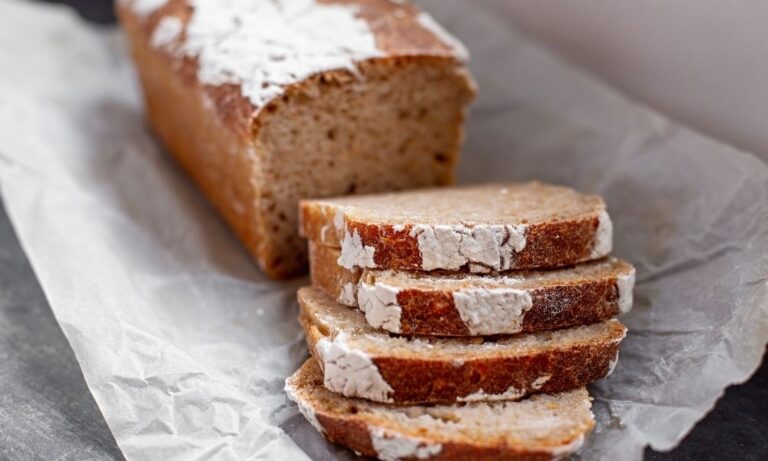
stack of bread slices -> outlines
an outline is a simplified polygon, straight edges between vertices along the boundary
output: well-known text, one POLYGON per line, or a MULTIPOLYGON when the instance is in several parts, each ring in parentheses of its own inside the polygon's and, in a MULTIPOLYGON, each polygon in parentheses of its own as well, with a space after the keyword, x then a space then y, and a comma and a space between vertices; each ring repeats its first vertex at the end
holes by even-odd
POLYGON ((406 192, 301 202, 301 233, 309 239, 312 286, 299 290, 300 320, 313 356, 286 382, 286 390, 308 420, 332 442, 380 459, 558 459, 577 450, 594 424, 589 396, 584 386, 612 373, 626 329, 615 317, 631 308, 634 270, 630 264, 611 257, 612 227, 603 199, 560 187, 533 182, 417 190, 406 192))

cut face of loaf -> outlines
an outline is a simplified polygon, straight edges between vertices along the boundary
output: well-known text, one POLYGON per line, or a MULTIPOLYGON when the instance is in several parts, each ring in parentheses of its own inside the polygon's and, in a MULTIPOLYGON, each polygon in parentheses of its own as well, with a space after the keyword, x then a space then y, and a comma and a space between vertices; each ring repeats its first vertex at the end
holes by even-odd
POLYGON ((463 64, 466 52, 428 16, 412 6, 383 0, 282 0, 268 1, 172 0, 152 2, 125 0, 118 2, 118 15, 128 38, 144 92, 147 116, 154 132, 241 239, 267 274, 279 278, 302 274, 307 268, 306 244, 298 235, 298 199, 452 184, 461 141, 465 107, 474 95, 474 86, 463 64))
POLYGON ((464 336, 510 334, 558 329, 606 320, 631 308, 635 271, 631 265, 615 258, 608 258, 561 269, 542 271, 519 271, 501 274, 431 273, 392 270, 346 269, 335 262, 340 258, 340 249, 310 243, 310 263, 313 286, 323 290, 341 304, 361 308, 370 326, 401 334, 452 336, 464 336))
POLYGON ((558 331, 491 338, 398 337, 370 327, 360 312, 337 303, 321 291, 313 288, 301 288, 297 297, 301 308, 300 320, 313 355, 324 371, 325 385, 329 390, 348 396, 390 403, 421 403, 519 399, 527 395, 540 392, 551 393, 575 389, 606 376, 615 364, 618 357, 619 344, 625 335, 626 327, 614 320, 558 331))
POLYGON ((365 456, 389 461, 398 459, 503 461, 516 460, 550 460, 564 458, 576 451, 594 425, 590 398, 585 388, 552 395, 540 394, 519 402, 483 402, 463 404, 425 406, 392 406, 343 397, 324 388, 322 372, 314 361, 308 360, 286 383, 285 389, 289 397, 297 403, 301 412, 329 441, 349 448, 365 456))
POLYGON ((483 272, 496 272, 516 269, 549 268, 566 266, 607 256, 612 248, 612 225, 603 200, 597 196, 585 195, 568 188, 531 182, 518 184, 494 184, 451 188, 415 190, 407 192, 307 201, 301 202, 301 233, 310 240, 325 245, 341 248, 340 266, 351 269, 355 267, 428 271, 437 270, 483 272))

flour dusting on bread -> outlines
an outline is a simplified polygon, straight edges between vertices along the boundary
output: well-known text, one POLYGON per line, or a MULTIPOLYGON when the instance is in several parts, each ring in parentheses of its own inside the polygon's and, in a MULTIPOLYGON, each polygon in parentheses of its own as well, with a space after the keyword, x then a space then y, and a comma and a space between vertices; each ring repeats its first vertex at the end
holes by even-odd
POLYGON ((359 349, 351 348, 347 343, 346 335, 342 332, 332 339, 322 338, 317 344, 316 350, 323 365, 324 383, 328 389, 346 396, 363 396, 383 402, 391 402, 390 394, 394 391, 380 374, 378 369, 369 356, 359 349))
POLYGON ((388 331, 396 333, 401 332, 401 321, 402 309, 398 302, 397 297, 399 289, 390 285, 377 283, 378 284, 361 284, 358 289, 358 304, 361 311, 364 312, 368 324, 376 328, 382 328, 388 331))
POLYGON ((590 255, 590 259, 596 259, 606 256, 611 253, 612 249, 613 235, 613 226, 610 217, 605 209, 600 211, 598 218, 599 222, 595 237, 592 251, 590 255))
POLYGON ((523 319, 525 313, 534 305, 530 293, 526 290, 511 288, 468 288, 463 290, 458 290, 453 293, 454 304, 464 322, 472 335, 490 335, 502 332, 506 334, 516 333, 522 331, 523 319))
POLYGON ((378 458, 383 461, 397 461, 401 459, 427 459, 439 453, 442 449, 442 445, 438 443, 427 443, 422 440, 389 431, 379 427, 372 427, 370 431, 371 442, 378 458))
POLYGON ((473 272, 505 271, 512 267, 514 254, 523 250, 526 244, 525 234, 527 226, 523 225, 478 225, 474 226, 460 225, 434 225, 416 224, 411 229, 411 235, 417 239, 422 261, 421 268, 426 271, 438 269, 458 270, 467 264, 473 272))
POLYGON ((219 85, 229 83, 242 84, 242 93, 258 108, 283 92, 284 86, 301 81, 316 73, 337 69, 355 69, 355 62, 384 55, 376 45, 376 39, 366 21, 357 16, 357 6, 321 4, 313 0, 254 1, 250 0, 189 0, 194 12, 187 28, 187 40, 184 47, 186 54, 197 58, 200 66, 199 77, 206 84, 219 85))
POLYGON ((633 304, 633 291, 635 283, 636 273, 635 269, 633 267, 628 273, 619 275, 617 278, 617 285, 619 297, 618 303, 619 305, 619 313, 625 313, 632 309, 631 308, 633 304))

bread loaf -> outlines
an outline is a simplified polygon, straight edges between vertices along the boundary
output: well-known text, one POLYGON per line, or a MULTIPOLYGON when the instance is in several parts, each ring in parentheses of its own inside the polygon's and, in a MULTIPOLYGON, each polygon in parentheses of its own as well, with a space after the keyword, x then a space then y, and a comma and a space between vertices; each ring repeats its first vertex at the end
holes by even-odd
POLYGON ((463 63, 467 52, 427 15, 407 3, 384 0, 120 0, 117 12, 128 39, 144 93, 149 123, 168 150, 209 199, 270 277, 288 277, 306 271, 306 245, 297 234, 297 202, 302 198, 394 190, 452 183, 461 140, 465 108, 475 91, 463 63))

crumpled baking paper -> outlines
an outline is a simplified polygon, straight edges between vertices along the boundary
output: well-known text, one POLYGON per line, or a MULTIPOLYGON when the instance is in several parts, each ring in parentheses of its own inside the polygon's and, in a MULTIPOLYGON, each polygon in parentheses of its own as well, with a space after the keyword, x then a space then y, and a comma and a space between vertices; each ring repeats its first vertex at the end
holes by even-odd
MULTIPOLYGON (((265 279, 207 204, 162 151, 144 125, 140 97, 123 42, 115 30, 88 27, 66 9, 10 0, 0 3, 0 186, 8 213, 57 318, 76 355, 88 385, 123 453, 132 460, 215 459, 351 459, 351 453, 329 446, 301 418, 282 392, 283 380, 301 363, 306 353, 296 317, 295 291, 306 279, 281 284, 265 279)), ((615 224, 615 253, 638 266, 635 309, 622 319, 630 327, 615 374, 592 387, 598 426, 579 456, 583 459, 641 459, 644 445, 670 449, 710 410, 727 385, 747 379, 760 363, 768 335, 768 165, 757 158, 700 135, 626 100, 618 93, 556 59, 505 24, 489 2, 426 0, 420 2, 469 45, 481 93, 472 113, 460 176, 463 182, 536 178, 604 195, 615 224)))

